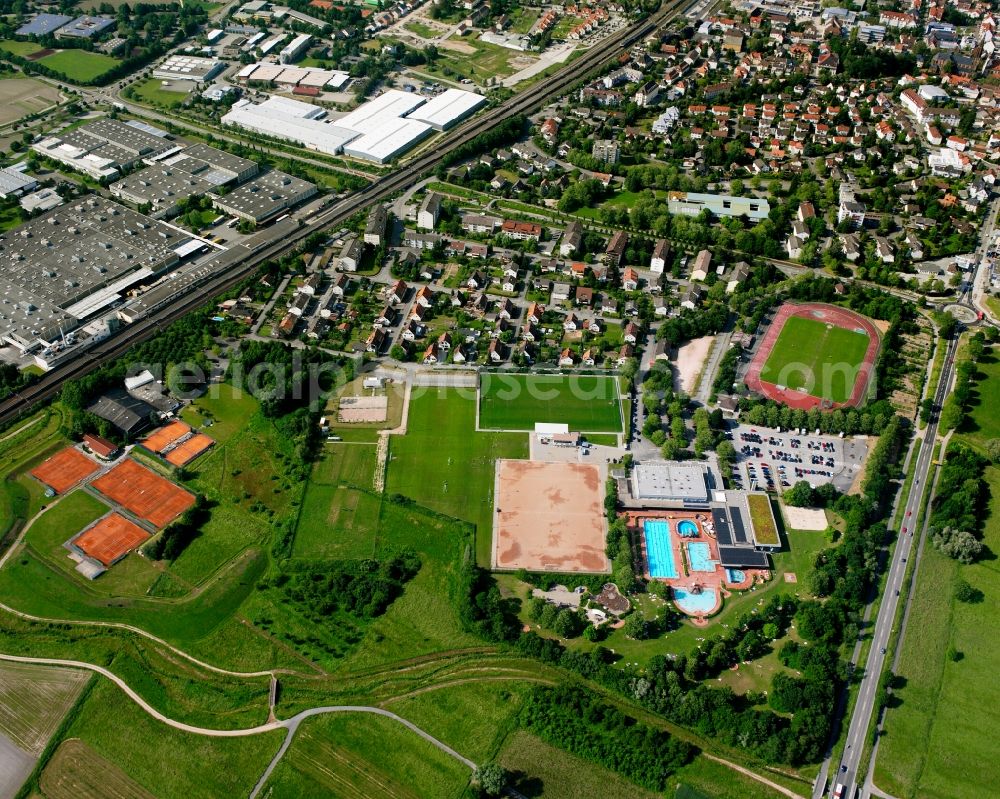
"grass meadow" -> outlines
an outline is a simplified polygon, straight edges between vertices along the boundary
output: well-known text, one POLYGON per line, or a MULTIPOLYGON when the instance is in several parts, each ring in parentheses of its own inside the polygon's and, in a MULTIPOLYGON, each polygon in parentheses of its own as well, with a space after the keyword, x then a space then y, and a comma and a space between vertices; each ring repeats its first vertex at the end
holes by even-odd
POLYGON ((791 316, 785 322, 760 375, 762 380, 794 388, 805 387, 810 394, 835 402, 843 402, 849 399, 870 341, 868 335, 804 317, 791 316), (813 387, 808 386, 812 378, 816 381, 813 387))
POLYGON ((481 376, 480 403, 480 428, 503 430, 534 430, 535 423, 566 423, 571 430, 582 432, 616 433, 622 431, 622 416, 616 379, 612 377, 583 375, 531 375, 486 373, 481 376))
POLYGON ((387 491, 404 495, 431 509, 473 524, 475 528, 475 551, 478 563, 488 565, 490 561, 495 461, 500 458, 526 458, 528 454, 527 436, 515 433, 475 433, 476 400, 467 393, 452 389, 431 389, 411 399, 406 437, 392 437, 387 475, 387 491))
POLYGON ((425 797, 459 797, 472 776, 468 768, 394 720, 374 715, 339 713, 315 717, 304 722, 291 746, 276 768, 262 794, 277 799, 295 799, 306 796, 375 796, 402 799, 421 799, 425 797))
POLYGON ((38 63, 43 65, 63 75, 68 79, 78 81, 82 83, 90 83, 121 63, 119 59, 99 53, 75 49, 59 51, 39 59, 38 63))
MULTIPOLYGON (((988 467, 986 474, 991 499, 982 537, 990 554, 973 565, 965 566, 940 554, 929 542, 925 543, 897 672, 900 682, 887 715, 876 762, 876 785, 902 799, 969 799, 991 795, 1000 779, 992 730, 996 692, 996 665, 1000 660, 1000 638, 995 633, 1000 620, 1000 572, 996 569, 995 553, 1000 552, 1000 468, 988 467), (960 577, 982 593, 981 601, 963 604, 954 599, 954 585, 960 577), (953 647, 957 660, 947 657, 953 647)), ((983 359, 971 411, 957 438, 978 448, 1000 434, 996 411, 1000 396, 1000 364, 994 354, 983 359)))

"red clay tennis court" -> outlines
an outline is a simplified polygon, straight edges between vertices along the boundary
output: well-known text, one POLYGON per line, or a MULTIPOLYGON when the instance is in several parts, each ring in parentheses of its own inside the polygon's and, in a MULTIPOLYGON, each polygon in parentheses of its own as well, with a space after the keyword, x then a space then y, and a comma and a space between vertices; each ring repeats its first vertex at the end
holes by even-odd
POLYGON ((137 516, 150 522, 159 528, 172 521, 194 504, 196 498, 187 491, 131 459, 127 459, 93 482, 91 486, 113 501, 137 516))
POLYGON ((98 464, 74 447, 68 447, 49 458, 29 473, 60 495, 99 470, 98 464))
POLYGON ((88 556, 101 562, 104 566, 109 567, 151 536, 150 534, 115 511, 96 522, 77 537, 72 543, 88 556))
POLYGON ((176 420, 169 424, 156 430, 142 440, 143 446, 153 452, 160 453, 169 446, 191 432, 191 427, 182 421, 176 420))
POLYGON ((192 461, 214 445, 215 441, 207 435, 197 433, 176 446, 163 457, 174 466, 183 466, 192 461))

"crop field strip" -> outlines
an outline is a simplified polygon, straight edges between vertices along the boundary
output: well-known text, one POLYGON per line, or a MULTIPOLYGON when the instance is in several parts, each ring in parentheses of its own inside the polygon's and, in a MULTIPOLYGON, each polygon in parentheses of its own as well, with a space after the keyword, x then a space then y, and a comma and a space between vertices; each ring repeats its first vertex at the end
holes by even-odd
POLYGON ((81 670, 33 666, 13 663, 1 663, 0 668, 0 730, 25 752, 37 758, 89 678, 89 674, 81 670))

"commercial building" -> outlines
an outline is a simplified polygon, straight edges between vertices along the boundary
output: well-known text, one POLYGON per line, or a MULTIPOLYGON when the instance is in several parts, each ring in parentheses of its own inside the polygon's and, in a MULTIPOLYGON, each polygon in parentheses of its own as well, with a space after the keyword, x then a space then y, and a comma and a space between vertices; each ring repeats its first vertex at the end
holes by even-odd
POLYGON ((642 500, 672 501, 684 504, 696 503, 705 504, 709 499, 705 468, 700 466, 686 465, 668 462, 659 463, 642 463, 633 468, 631 478, 631 493, 634 498, 642 500))
POLYGON ((19 27, 14 33, 19 36, 43 36, 54 33, 57 30, 73 20, 73 17, 59 14, 41 13, 35 16, 32 20, 19 27))
POLYGON ((172 216, 178 209, 178 204, 185 198, 215 190, 221 186, 244 182, 258 173, 258 167, 256 163, 199 143, 120 180, 110 186, 111 193, 121 199, 139 206, 148 205, 150 215, 158 219, 172 216))
POLYGON ((408 118, 424 122, 439 131, 447 130, 474 113, 481 106, 486 102, 486 98, 479 94, 457 89, 447 89, 408 114, 408 118))
POLYGON ((186 55, 174 55, 167 58, 153 70, 151 77, 162 80, 185 80, 199 83, 211 80, 216 75, 224 68, 224 64, 219 60, 186 55))
POLYGON ((738 197, 734 196, 675 191, 668 194, 668 209, 671 214, 680 214, 696 216, 706 210, 719 217, 739 217, 744 216, 752 220, 760 220, 768 217, 770 206, 766 199, 751 197, 738 197))
POLYGON ((273 170, 259 175, 243 185, 221 197, 213 198, 215 207, 240 218, 259 224, 266 222, 316 194, 317 190, 315 185, 277 170, 273 170))
POLYGON ((404 118, 390 118, 381 119, 372 125, 370 131, 354 139, 344 146, 343 151, 345 155, 382 164, 389 162, 409 150, 433 132, 432 128, 424 123, 404 118))
POLYGON ((93 196, 78 200, 47 215, 34 219, 0 236, 0 338, 24 351, 50 345, 92 318, 121 302, 126 291, 137 285, 146 284, 190 254, 192 237, 111 201, 93 196))
POLYGON ((73 20, 56 31, 56 38, 69 38, 92 39, 97 37, 103 32, 116 25, 115 17, 108 16, 88 16, 84 15, 73 20))
POLYGON ((359 136, 358 132, 342 127, 339 123, 324 119, 325 111, 320 107, 294 100, 273 96, 263 103, 255 104, 247 100, 237 101, 232 108, 221 120, 224 125, 232 125, 248 130, 299 144, 306 148, 330 154, 340 154, 345 144, 359 136))
POLYGON ((67 132, 48 137, 32 145, 32 149, 39 154, 99 180, 115 178, 120 170, 130 168, 141 161, 151 162, 180 149, 166 134, 141 123, 125 123, 109 118, 102 118, 67 132))
POLYGON ((27 192, 33 191, 38 185, 37 180, 32 176, 25 173, 26 164, 20 166, 0 168, 0 198, 6 198, 10 196, 19 196, 27 192))
POLYGON ((300 34, 279 51, 279 61, 284 64, 287 63, 292 63, 306 53, 312 41, 312 36, 307 34, 300 34))

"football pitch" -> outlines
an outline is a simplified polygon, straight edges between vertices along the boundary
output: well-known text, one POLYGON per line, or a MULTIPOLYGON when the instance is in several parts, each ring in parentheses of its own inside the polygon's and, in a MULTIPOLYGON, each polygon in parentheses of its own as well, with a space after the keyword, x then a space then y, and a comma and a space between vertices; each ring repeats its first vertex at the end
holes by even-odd
POLYGON ((566 423, 573 432, 622 432, 622 416, 617 382, 615 377, 588 375, 533 375, 484 373, 481 377, 479 429, 518 430, 533 430, 536 423, 566 423))
POLYGON ((850 399, 870 342, 868 334, 832 325, 826 322, 799 316, 790 316, 785 322, 760 375, 761 380, 804 392, 839 404, 850 399))

